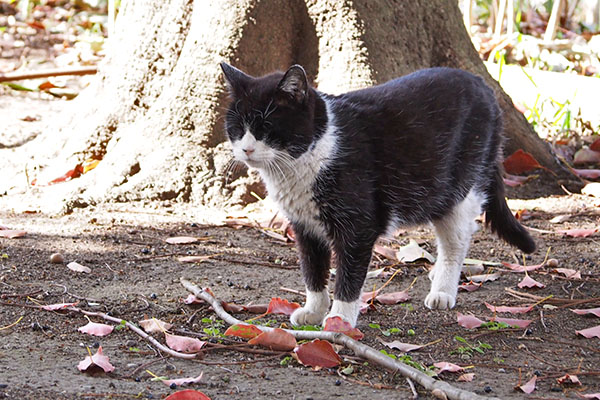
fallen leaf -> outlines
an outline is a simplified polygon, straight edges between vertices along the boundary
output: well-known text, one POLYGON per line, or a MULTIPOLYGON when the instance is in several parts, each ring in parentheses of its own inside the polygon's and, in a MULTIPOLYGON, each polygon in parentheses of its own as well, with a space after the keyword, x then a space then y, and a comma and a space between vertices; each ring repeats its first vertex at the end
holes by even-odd
POLYGON ((84 174, 96 168, 100 162, 102 160, 93 159, 89 159, 85 161, 82 166, 82 173, 84 174))
POLYGON ((381 339, 379 339, 382 344, 390 348, 398 350, 402 352, 409 352, 415 350, 417 350, 423 347, 422 345, 418 345, 406 343, 403 343, 397 340, 390 342, 386 342, 381 339))
POLYGON ((575 237, 580 237, 584 238, 592 235, 598 232, 598 227, 594 227, 596 228, 579 228, 564 230, 557 230, 557 232, 562 233, 568 236, 575 237))
POLYGON ((461 284, 458 288, 465 291, 470 292, 480 289, 482 287, 482 283, 473 283, 471 280, 470 282, 464 283, 461 284))
POLYGON ((78 177, 83 173, 83 169, 81 164, 77 164, 74 168, 68 171, 64 174, 50 181, 45 184, 38 184, 36 179, 31 181, 31 186, 47 186, 68 181, 74 179, 78 177))
POLYGON ((528 288, 534 288, 532 287, 542 288, 546 286, 544 284, 537 281, 536 281, 527 275, 526 275, 521 282, 518 283, 518 287, 521 288, 527 287, 528 288))
POLYGON ((528 176, 522 176, 507 174, 503 177, 504 184, 511 187, 516 187, 521 185, 525 183, 532 178, 528 176))
POLYGON ((185 353, 195 353, 199 352, 206 343, 196 338, 174 335, 165 332, 166 343, 168 347, 174 350, 185 353))
POLYGON ((582 315, 590 314, 600 317, 600 307, 596 308, 588 309, 571 309, 571 311, 577 314, 582 315))
POLYGON ((479 265, 479 264, 491 266, 499 266, 503 265, 499 262, 490 261, 477 259, 465 258, 463 262, 463 264, 472 265, 479 265))
POLYGON ((485 268, 483 264, 470 264, 466 265, 463 265, 461 269, 461 273, 466 276, 477 275, 481 274, 484 272, 485 268))
POLYGON ((259 345, 275 351, 292 351, 297 345, 295 337, 291 334, 280 328, 276 328, 270 331, 265 331, 248 341, 249 345, 259 345))
POLYGON ((385 272, 385 268, 382 268, 374 270, 368 272, 366 276, 367 279, 377 278, 378 277, 383 276, 385 272))
POLYGON ((503 313, 503 312, 520 314, 522 313, 526 313, 532 310, 534 306, 524 306, 526 307, 520 306, 495 306, 485 302, 486 307, 493 312, 499 312, 503 313))
POLYGON ((596 163, 600 163, 600 152, 589 149, 584 147, 578 150, 574 155, 573 160, 573 164, 581 164, 596 163))
POLYGON ((76 272, 91 273, 91 269, 76 262, 71 262, 67 264, 67 268, 68 268, 71 270, 76 272))
POLYGON ((360 340, 365 336, 358 328, 352 327, 349 323, 338 316, 334 316, 326 319, 323 330, 326 331, 339 332, 344 334, 350 337, 355 340, 360 340))
POLYGON ((294 302, 290 303, 288 300, 277 297, 273 297, 270 301, 266 313, 269 314, 282 314, 290 316, 295 310, 301 307, 300 304, 294 302))
POLYGON ((386 247, 376 244, 374 247, 374 251, 379 254, 390 260, 394 261, 398 261, 397 257, 396 256, 396 251, 390 248, 386 247))
POLYGON ((103 369, 107 373, 112 371, 116 368, 110 364, 108 357, 104 355, 102 350, 102 346, 100 346, 95 354, 91 356, 88 355, 83 361, 79 362, 77 367, 80 371, 84 371, 88 369, 91 365, 95 365, 103 369))
POLYGON ((457 314, 457 321, 459 325, 468 329, 472 329, 480 326, 485 322, 472 315, 465 315, 459 312, 457 314))
POLYGON ((410 300, 410 295, 405 291, 397 291, 399 292, 394 292, 382 294, 376 296, 375 300, 382 304, 389 305, 401 303, 410 300))
POLYGON ((263 331, 257 327, 253 325, 247 324, 237 324, 229 327, 225 332, 225 336, 233 336, 247 339, 251 339, 263 333, 263 331))
POLYGON ((588 179, 595 179, 600 177, 600 169, 571 169, 577 176, 588 179))
POLYGON ((522 391, 528 394, 532 393, 536 388, 536 384, 537 376, 534 375, 533 378, 523 385, 518 388, 522 390, 522 391))
POLYGON ((553 271, 555 271, 563 275, 567 278, 570 279, 581 279, 581 272, 573 269, 563 268, 557 268, 553 271))
POLYGON ((564 215, 560 215, 556 216, 549 221, 551 223, 555 224, 564 222, 571 218, 571 215, 567 215, 563 214, 564 215))
POLYGON ((398 261, 405 262, 413 262, 420 259, 425 259, 431 263, 435 263, 435 258, 428 252, 424 249, 420 247, 416 241, 410 238, 409 244, 401 247, 396 253, 396 257, 398 261))
POLYGON ((197 383, 201 381, 203 374, 204 373, 200 373, 200 375, 195 378, 184 378, 172 379, 162 380, 162 384, 163 383, 168 386, 174 385, 178 386, 190 384, 195 383, 197 383))
POLYGON ((470 277, 470 281, 477 283, 482 283, 490 281, 494 281, 500 278, 502 274, 498 273, 491 273, 489 274, 474 275, 470 277))
POLYGON ((139 321, 139 325, 148 333, 159 332, 164 332, 169 330, 173 325, 155 318, 151 318, 139 321))
POLYGON ((457 380, 457 381, 462 382, 470 382, 474 380, 475 374, 473 373, 466 373, 461 375, 460 375, 457 380))
POLYGON ((592 182, 594 183, 589 183, 584 186, 581 190, 582 194, 589 195, 587 196, 599 197, 600 199, 600 182, 592 182))
POLYGON ((518 264, 514 264, 510 263, 502 262, 502 265, 508 268, 513 272, 523 272, 527 271, 528 272, 539 269, 545 265, 544 263, 540 264, 526 266, 522 266, 518 264))
POLYGON ((379 293, 380 291, 379 289, 371 292, 362 292, 361 295, 361 301, 365 303, 373 302, 379 293))
POLYGON ((509 174, 520 174, 538 168, 543 168, 538 162, 531 154, 519 149, 511 155, 504 160, 503 164, 505 171, 509 174))
POLYGON ((28 233, 27 232, 22 230, 18 230, 2 229, 4 230, 0 230, 0 237, 8 238, 10 239, 19 238, 24 236, 28 233))
POLYGON ((582 384, 576 375, 575 375, 566 374, 562 376, 556 379, 559 384, 570 383, 577 384, 581 385, 582 384))
POLYGON ((516 319, 497 317, 489 318, 490 321, 495 321, 508 324, 508 325, 512 326, 516 326, 520 328, 525 328, 531 324, 532 320, 528 320, 516 319))
POLYGON ((317 339, 310 342, 302 344, 295 349, 295 353, 298 359, 303 365, 317 367, 330 368, 341 364, 342 360, 338 354, 334 350, 332 345, 328 341, 317 339))
POLYGON ((248 304, 250 305, 243 306, 244 310, 250 313, 257 314, 266 314, 268 309, 268 304, 248 304))
POLYGON ((577 393, 578 396, 582 398, 589 399, 593 399, 600 400, 600 392, 596 393, 590 394, 581 394, 577 393))
POLYGON ((202 392, 190 389, 186 389, 188 390, 179 391, 171 394, 164 399, 166 400, 212 400, 202 392))
POLYGON ((202 256, 198 255, 192 255, 190 256, 182 256, 177 258, 178 262, 189 263, 201 263, 207 261, 212 257, 214 256, 210 255, 206 255, 202 256))
POLYGON ((598 139, 597 139, 588 147, 592 150, 595 151, 600 152, 600 138, 598 139))
POLYGON ((41 307, 42 309, 50 311, 54 311, 74 306, 78 304, 78 302, 73 302, 75 303, 60 303, 42 306, 41 307))
POLYGON ((445 371, 452 372, 456 372, 461 371, 464 369, 463 368, 455 364, 447 362, 438 362, 433 364, 433 366, 439 369, 437 372, 439 374, 445 371))
POLYGON ((582 330, 576 331, 576 334, 578 334, 583 336, 587 338, 597 337, 600 338, 600 325, 593 327, 582 330))
POLYGON ((200 242, 201 239, 197 237, 181 236, 178 236, 174 237, 170 237, 164 240, 168 243, 171 244, 191 244, 200 242))
POLYGON ((204 303, 203 300, 199 299, 194 295, 193 294, 189 294, 183 301, 184 304, 195 304, 204 303))
POLYGON ((109 334, 114 330, 114 326, 98 323, 90 322, 84 326, 78 328, 78 331, 84 333, 97 336, 105 336, 109 334))

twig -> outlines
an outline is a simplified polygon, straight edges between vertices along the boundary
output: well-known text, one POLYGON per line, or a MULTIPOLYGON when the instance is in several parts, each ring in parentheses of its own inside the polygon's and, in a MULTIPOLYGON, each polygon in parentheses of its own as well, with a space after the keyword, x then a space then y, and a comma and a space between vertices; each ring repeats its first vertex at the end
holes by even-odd
MULTIPOLYGON (((449 399, 464 400, 489 399, 472 392, 466 391, 455 387, 445 382, 436 380, 422 372, 403 363, 393 359, 381 353, 372 347, 362 344, 355 340, 339 332, 319 331, 307 331, 287 330, 284 330, 291 334, 297 339, 306 340, 321 339, 345 346, 351 350, 357 355, 362 357, 387 369, 398 372, 416 382, 428 390, 432 391, 436 389, 444 392, 449 399)), ((207 292, 183 278, 180 281, 183 286, 198 298, 204 300, 212 306, 216 314, 228 324, 233 326, 244 322, 237 319, 224 310, 220 302, 207 292)), ((273 328, 255 325, 260 329, 264 331, 272 331, 273 328)))
POLYGON ((85 66, 83 67, 55 69, 50 69, 39 71, 11 72, 3 74, 0 74, 0 82, 14 81, 58 76, 73 75, 82 75, 97 74, 97 66, 85 66))
POLYGON ((419 397, 415 387, 414 384, 410 378, 406 378, 407 382, 408 383, 411 390, 413 394, 412 400, 413 399, 418 399, 418 397, 419 397))
POLYGON ((196 354, 191 354, 181 353, 173 350, 165 346, 159 342, 153 337, 149 335, 139 328, 133 324, 123 319, 112 317, 104 313, 98 312, 92 312, 81 309, 77 307, 68 307, 67 310, 74 311, 90 316, 95 316, 100 317, 106 320, 120 324, 124 323, 128 328, 142 337, 148 341, 157 348, 162 351, 170 355, 178 358, 191 359, 196 357, 196 354))

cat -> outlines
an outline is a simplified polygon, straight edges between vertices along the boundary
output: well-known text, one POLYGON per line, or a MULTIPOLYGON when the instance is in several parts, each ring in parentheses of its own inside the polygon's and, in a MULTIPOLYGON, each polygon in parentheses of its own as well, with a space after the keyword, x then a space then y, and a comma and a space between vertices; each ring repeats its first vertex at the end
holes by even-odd
POLYGON ((476 229, 475 218, 485 211, 485 221, 498 236, 527 253, 535 251, 535 241, 510 212, 505 199, 501 165, 502 129, 501 113, 493 92, 481 78, 462 70, 447 68, 423 69, 380 85, 333 96, 320 92, 309 85, 305 71, 300 65, 293 65, 285 73, 277 72, 255 78, 225 63, 221 63, 231 100, 225 120, 225 128, 235 159, 258 170, 269 194, 292 224, 307 294, 305 305, 294 312, 290 318, 293 325, 322 324, 327 318, 338 316, 355 327, 359 313, 360 296, 376 239, 398 227, 432 223, 437 238, 437 259, 429 275, 431 287, 424 304, 431 309, 449 309, 455 306, 461 269, 472 235, 476 229), (337 267, 332 307, 327 286, 332 255, 337 267))

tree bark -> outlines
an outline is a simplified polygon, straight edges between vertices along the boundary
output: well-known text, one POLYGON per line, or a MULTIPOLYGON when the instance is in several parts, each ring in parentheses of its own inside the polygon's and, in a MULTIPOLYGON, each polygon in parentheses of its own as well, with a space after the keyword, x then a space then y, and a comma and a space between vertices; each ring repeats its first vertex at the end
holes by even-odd
MULTIPOLYGON (((304 66, 309 76, 321 91, 336 93, 376 84, 424 67, 446 66, 466 69, 482 76, 495 91, 504 112, 507 141, 505 149, 508 153, 520 148, 533 154, 539 163, 563 177, 567 177, 547 145, 541 141, 496 82, 489 75, 471 43, 455 0, 430 1, 376 0, 339 1, 335 0, 226 0, 219 1, 177 0, 157 2, 130 0, 122 4, 109 45, 109 54, 100 68, 98 80, 76 99, 75 111, 57 121, 53 127, 22 147, 28 167, 37 166, 53 179, 89 158, 102 160, 95 169, 71 181, 41 189, 44 193, 60 196, 67 209, 103 201, 172 200, 215 206, 246 203, 254 200, 249 192, 261 190, 257 178, 241 172, 228 176, 224 174, 231 156, 222 128, 227 94, 218 64, 225 60, 251 74, 260 75, 298 63, 304 66)), ((8 153, 9 164, 22 163, 23 152, 8 153)), ((22 168, 11 176, 24 182, 22 168)))

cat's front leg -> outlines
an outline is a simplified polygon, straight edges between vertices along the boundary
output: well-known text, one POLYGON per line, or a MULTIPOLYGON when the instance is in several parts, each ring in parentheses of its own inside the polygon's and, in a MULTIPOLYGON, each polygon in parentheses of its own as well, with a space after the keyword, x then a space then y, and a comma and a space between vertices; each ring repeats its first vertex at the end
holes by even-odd
POLYGON ((304 306, 295 310, 290 318, 291 323, 296 326, 309 325, 318 325, 322 323, 324 317, 329 309, 330 301, 327 285, 329 274, 331 251, 328 245, 322 240, 315 237, 312 233, 308 232, 301 226, 294 224, 294 231, 300 259, 300 265, 307 291, 307 298, 304 306))

